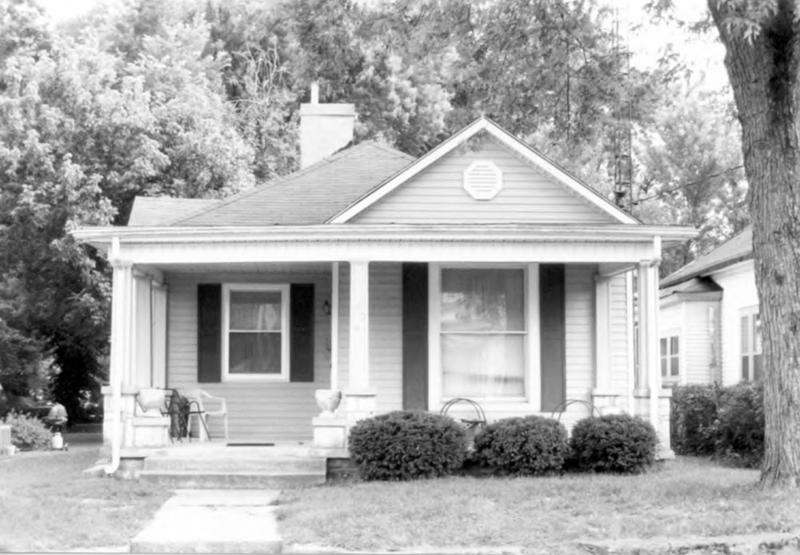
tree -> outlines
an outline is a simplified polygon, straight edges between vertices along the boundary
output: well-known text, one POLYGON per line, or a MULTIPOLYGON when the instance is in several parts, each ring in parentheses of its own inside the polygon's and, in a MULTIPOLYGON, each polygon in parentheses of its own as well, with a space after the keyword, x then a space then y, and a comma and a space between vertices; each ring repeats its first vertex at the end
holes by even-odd
POLYGON ((747 187, 742 166, 740 143, 731 139, 740 131, 731 111, 726 93, 698 91, 687 82, 670 86, 662 104, 655 112, 653 126, 638 128, 634 145, 639 193, 633 211, 641 219, 652 223, 689 225, 699 230, 698 237, 665 252, 660 269, 664 276, 712 249, 742 229, 749 221, 746 204, 747 187))
POLYGON ((753 246, 762 325, 764 360, 765 457, 761 474, 761 485, 800 487, 800 186, 800 9, 794 0, 708 0, 709 9, 726 51, 725 63, 741 122, 744 164, 750 188, 749 206, 753 224, 753 246))

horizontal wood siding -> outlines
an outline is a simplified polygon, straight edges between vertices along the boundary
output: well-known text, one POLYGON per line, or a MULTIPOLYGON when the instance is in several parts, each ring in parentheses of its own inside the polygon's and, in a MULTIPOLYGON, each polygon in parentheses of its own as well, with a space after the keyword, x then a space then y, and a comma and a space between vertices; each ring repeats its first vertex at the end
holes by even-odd
POLYGON ((740 310, 759 305, 754 273, 753 260, 748 260, 711 275, 715 282, 723 288, 723 294, 721 306, 721 346, 723 369, 723 381, 725 385, 735 384, 741 381, 741 365, 740 361, 741 349, 740 310))
MULTIPOLYGON (((594 307, 594 297, 596 265, 566 265, 565 283, 566 301, 566 396, 568 400, 575 399, 591 402, 591 394, 594 384, 594 322, 595 318, 594 307)), ((579 405, 570 412, 588 414, 588 410, 579 405)))
MULTIPOLYGON (((312 434, 311 420, 318 412, 314 398, 314 389, 328 387, 330 362, 330 319, 323 309, 323 303, 330 298, 330 273, 305 272, 299 273, 282 272, 257 274, 167 274, 169 307, 167 382, 169 387, 181 389, 201 388, 226 399, 228 408, 231 439, 270 441, 309 440, 312 434), (315 382, 301 383, 269 383, 259 382, 209 383, 197 384, 197 283, 315 283, 315 382)), ((211 437, 222 437, 222 427, 212 421, 211 437)))
POLYGON ((460 148, 450 153, 354 218, 354 223, 466 223, 470 222, 491 223, 617 223, 612 217, 563 185, 558 183, 491 138, 477 139, 476 148, 460 148), (490 160, 501 169, 503 176, 503 188, 496 197, 488 201, 474 200, 463 188, 463 171, 475 160, 490 160))
MULTIPOLYGON (((610 316, 611 328, 609 333, 610 351, 610 375, 611 389, 619 395, 625 397, 633 386, 631 382, 629 353, 630 349, 630 327, 632 323, 628 321, 628 299, 625 273, 611 278, 610 283, 610 316)), ((621 404, 624 399, 620 399, 621 404)))
POLYGON ((685 302, 685 324, 683 337, 686 378, 687 383, 709 383, 713 382, 712 361, 712 352, 713 338, 711 333, 710 310, 713 306, 718 310, 719 304, 716 300, 708 302, 685 302))

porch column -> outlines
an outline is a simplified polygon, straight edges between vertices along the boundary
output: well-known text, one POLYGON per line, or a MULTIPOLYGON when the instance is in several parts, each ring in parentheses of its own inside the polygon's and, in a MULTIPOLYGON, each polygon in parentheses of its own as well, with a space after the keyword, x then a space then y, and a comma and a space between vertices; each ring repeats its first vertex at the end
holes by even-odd
POLYGON ((639 382, 640 412, 646 412, 647 417, 658 433, 660 442, 661 453, 663 457, 673 455, 670 448, 669 425, 669 411, 670 391, 662 390, 660 368, 658 318, 658 261, 642 261, 639 266, 639 382))
POLYGON ((374 411, 374 392, 369 389, 369 261, 362 260, 350 261, 350 296, 349 327, 349 354, 348 387, 344 394, 345 400, 345 410, 348 417, 355 420, 371 415, 374 411))
POLYGON ((123 440, 123 423, 124 425, 122 389, 130 380, 131 366, 133 350, 132 337, 133 283, 132 263, 118 259, 111 260, 113 270, 112 283, 111 338, 109 368, 109 379, 110 385, 103 388, 105 417, 103 429, 104 443, 111 446, 113 452, 118 452, 123 440))

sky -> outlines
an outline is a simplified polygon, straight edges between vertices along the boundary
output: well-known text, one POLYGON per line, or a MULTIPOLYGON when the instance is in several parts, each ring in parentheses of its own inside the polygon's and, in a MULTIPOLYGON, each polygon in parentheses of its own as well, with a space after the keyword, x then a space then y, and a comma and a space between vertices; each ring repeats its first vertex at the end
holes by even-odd
MULTIPOLYGON (((600 2, 618 10, 621 26, 621 30, 633 53, 632 65, 643 68, 652 67, 663 52, 665 45, 671 42, 677 51, 698 75, 704 76, 701 86, 711 89, 717 89, 725 85, 727 78, 723 64, 724 49, 711 32, 705 37, 664 24, 657 25, 650 22, 643 9, 646 0, 600 0, 600 2)), ((73 17, 87 13, 100 1, 113 2, 119 0, 39 0, 54 23, 65 21, 73 17)), ((702 0, 674 0, 676 17, 685 21, 697 21, 703 18, 706 10, 706 2, 702 0)))

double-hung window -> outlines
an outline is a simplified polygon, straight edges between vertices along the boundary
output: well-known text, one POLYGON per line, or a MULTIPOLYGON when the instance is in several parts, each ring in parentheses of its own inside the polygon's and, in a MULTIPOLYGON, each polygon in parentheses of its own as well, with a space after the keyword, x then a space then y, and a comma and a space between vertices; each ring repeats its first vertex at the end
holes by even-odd
POLYGON ((259 380, 288 381, 289 371, 289 328, 288 285, 256 284, 225 284, 223 288, 223 379, 227 381, 246 380, 259 380))
POLYGON ((512 269, 443 268, 441 274, 440 335, 441 347, 442 397, 503 398, 525 398, 525 352, 526 336, 524 292, 525 286, 525 272, 522 268, 512 269))
POLYGON ((757 381, 761 379, 762 373, 762 352, 761 321, 757 306, 743 309, 740 313, 741 378, 745 381, 757 381))
POLYGON ((672 381, 678 378, 680 373, 680 342, 678 334, 660 338, 660 365, 662 378, 668 381, 672 381))

